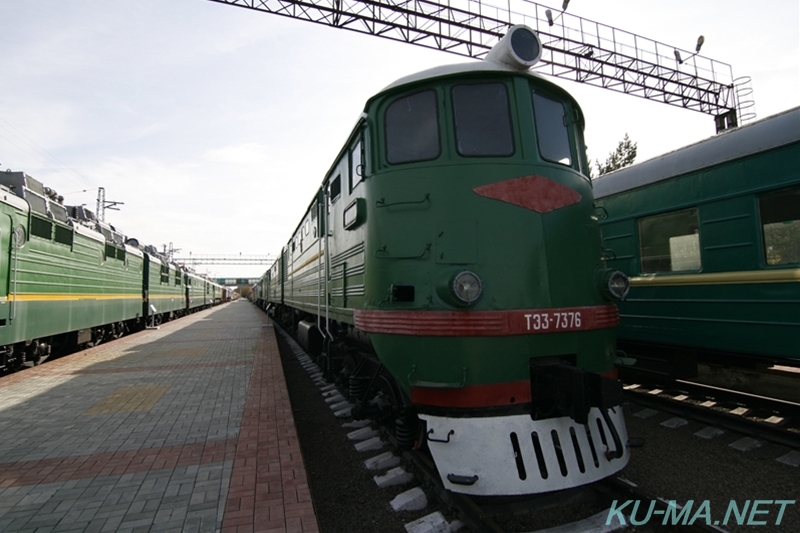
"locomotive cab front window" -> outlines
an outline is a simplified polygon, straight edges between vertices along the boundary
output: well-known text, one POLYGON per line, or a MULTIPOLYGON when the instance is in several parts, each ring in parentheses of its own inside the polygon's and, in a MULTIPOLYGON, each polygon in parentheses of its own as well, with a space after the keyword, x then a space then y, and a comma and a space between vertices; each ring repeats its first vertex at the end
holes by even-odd
POLYGON ((467 157, 498 156, 510 156, 514 154, 514 144, 510 113, 508 91, 503 83, 482 83, 480 84, 460 85, 453 87, 452 92, 456 144, 459 155, 467 157))
POLYGON ((574 164, 570 141, 569 125, 567 111, 563 103, 533 91, 533 99, 534 115, 539 152, 543 159, 570 167, 574 164))
POLYGON ((385 112, 386 157, 388 163, 393 164, 407 163, 431 160, 438 158, 441 152, 439 125, 436 92, 431 89, 398 98, 389 105, 385 112))

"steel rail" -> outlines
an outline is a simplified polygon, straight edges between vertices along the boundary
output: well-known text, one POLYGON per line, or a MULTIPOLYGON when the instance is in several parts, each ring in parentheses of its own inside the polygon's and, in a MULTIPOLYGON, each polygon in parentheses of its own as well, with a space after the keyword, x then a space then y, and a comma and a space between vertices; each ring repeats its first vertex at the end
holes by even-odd
POLYGON ((632 390, 624 390, 625 398, 632 402, 680 416, 686 416, 694 420, 707 424, 720 427, 743 434, 756 436, 775 443, 794 449, 800 449, 800 433, 795 433, 766 422, 752 420, 741 415, 733 414, 706 407, 643 392, 639 392, 632 390))

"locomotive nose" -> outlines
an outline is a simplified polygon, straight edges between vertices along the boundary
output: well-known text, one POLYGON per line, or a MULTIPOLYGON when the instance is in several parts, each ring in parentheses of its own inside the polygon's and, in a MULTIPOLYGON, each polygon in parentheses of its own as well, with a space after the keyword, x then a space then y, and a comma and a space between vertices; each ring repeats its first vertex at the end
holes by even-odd
POLYGON ((627 275, 619 270, 611 269, 604 269, 599 272, 597 279, 598 288, 608 301, 614 299, 619 300, 624 300, 628 295, 630 288, 630 281, 627 275))

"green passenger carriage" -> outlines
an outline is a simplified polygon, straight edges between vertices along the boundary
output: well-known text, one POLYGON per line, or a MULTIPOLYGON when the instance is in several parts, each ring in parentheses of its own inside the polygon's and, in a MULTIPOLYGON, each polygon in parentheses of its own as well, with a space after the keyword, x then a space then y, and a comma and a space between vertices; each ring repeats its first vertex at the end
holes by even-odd
POLYGON ((587 179, 582 112, 566 91, 527 70, 539 57, 542 45, 532 30, 515 25, 483 62, 441 67, 403 78, 372 97, 278 260, 257 284, 256 292, 273 315, 294 332, 330 372, 345 380, 359 416, 381 416, 392 421, 400 443, 429 447, 447 489, 481 495, 540 493, 589 483, 620 470, 627 462, 626 431, 619 405, 621 388, 614 378, 616 307, 610 302, 626 293, 626 277, 604 266, 591 186, 587 179))
POLYGON ((797 363, 800 356, 800 134, 800 108, 796 108, 594 180, 596 198, 609 216, 602 222, 604 245, 612 259, 608 263, 632 276, 630 296, 621 306, 620 347, 640 358, 640 364, 650 363, 651 369, 685 375, 695 373, 698 358, 724 364, 797 363))

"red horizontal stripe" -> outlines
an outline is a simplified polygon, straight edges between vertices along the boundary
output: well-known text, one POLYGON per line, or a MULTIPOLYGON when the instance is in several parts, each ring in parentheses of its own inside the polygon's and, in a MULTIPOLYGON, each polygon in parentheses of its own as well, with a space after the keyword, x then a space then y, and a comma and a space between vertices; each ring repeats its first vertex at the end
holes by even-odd
POLYGON ((365 332, 417 336, 463 336, 468 337, 522 335, 592 330, 617 327, 619 320, 619 313, 615 305, 523 310, 495 311, 413 311, 391 310, 354 310, 355 327, 365 332))
POLYGON ((477 385, 471 385, 458 388, 443 388, 411 387, 411 398, 413 404, 446 407, 454 407, 471 408, 518 404, 531 402, 531 385, 529 380, 515 382, 477 385))

